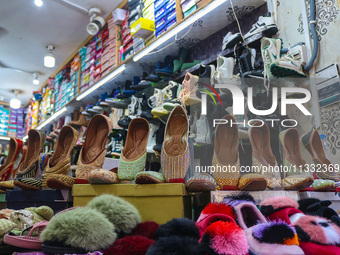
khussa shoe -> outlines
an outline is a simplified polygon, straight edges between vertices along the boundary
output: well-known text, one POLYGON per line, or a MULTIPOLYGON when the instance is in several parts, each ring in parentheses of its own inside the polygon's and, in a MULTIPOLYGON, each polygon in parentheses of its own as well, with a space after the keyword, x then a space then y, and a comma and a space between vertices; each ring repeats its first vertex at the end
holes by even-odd
POLYGON ((303 135, 301 139, 304 146, 309 152, 312 155, 315 166, 318 170, 319 167, 321 171, 316 171, 316 174, 318 178, 323 179, 337 181, 339 180, 339 174, 336 170, 335 172, 335 168, 332 164, 327 158, 325 154, 322 142, 319 134, 318 131, 314 130, 304 135, 303 135))
POLYGON ((206 173, 200 173, 190 178, 189 179, 186 184, 187 190, 190 192, 198 192, 211 191, 215 191, 217 187, 217 184, 213 177, 210 174, 206 173))
POLYGON ((238 128, 235 120, 231 115, 227 115, 222 118, 228 122, 218 124, 215 131, 214 146, 214 153, 212 163, 214 167, 214 171, 212 174, 221 190, 236 190, 238 185, 238 181, 240 177, 240 164, 238 148, 239 146, 238 128))
POLYGON ((42 151, 43 145, 45 141, 45 133, 39 131, 34 129, 30 129, 28 133, 27 146, 27 154, 26 154, 24 162, 21 163, 18 169, 16 179, 23 178, 28 178, 33 177, 34 179, 38 173, 39 167, 39 162, 40 152, 42 151))
POLYGON ((22 162, 26 159, 25 158, 27 151, 27 146, 23 146, 21 156, 21 158, 17 168, 12 171, 12 175, 8 181, 1 181, 0 184, 0 190, 14 189, 14 180, 16 177, 17 171, 22 162))
MULTIPOLYGON (((252 162, 253 168, 256 168, 256 173, 261 174, 267 181, 267 187, 271 189, 280 188, 281 186, 281 176, 275 156, 273 155, 270 143, 270 133, 269 128, 267 124, 259 121, 253 124, 253 125, 249 130, 249 135, 252 148, 252 162)), ((258 189, 253 190, 264 190, 265 186, 264 182, 260 183, 258 189)), ((241 178, 243 183, 246 178, 254 174, 246 174, 241 178)))
POLYGON ((11 137, 9 142, 9 146, 8 155, 3 165, 1 165, 0 170, 0 181, 7 181, 10 177, 12 173, 15 162, 23 146, 23 142, 19 139, 13 138, 11 137))
POLYGON ((161 163, 164 175, 167 182, 180 183, 184 183, 184 179, 190 164, 190 155, 188 141, 189 123, 186 111, 182 106, 176 106, 173 110, 169 116, 165 129, 164 140, 162 148, 161 157, 161 163))
POLYGON ((307 172, 305 167, 306 161, 302 157, 300 149, 299 136, 298 130, 294 128, 290 128, 280 133, 280 141, 283 148, 284 160, 284 167, 290 171, 287 172, 285 171, 286 176, 282 180, 282 186, 287 190, 300 190, 310 186, 313 182, 314 178, 307 172))
POLYGON ((88 175, 88 180, 90 184, 113 184, 118 183, 117 168, 115 168, 110 170, 102 169, 96 169, 91 171, 88 175))
POLYGON ((66 125, 61 130, 58 137, 54 153, 50 158, 47 165, 43 180, 43 187, 47 187, 49 182, 53 184, 53 188, 63 189, 63 182, 60 183, 60 186, 54 183, 59 180, 63 180, 70 179, 67 183, 67 188, 69 188, 70 184, 74 183, 74 178, 67 175, 70 169, 71 163, 71 153, 77 141, 78 137, 78 133, 75 129, 70 126, 66 125), (59 174, 60 175, 65 176, 59 178, 59 174))
POLYGON ((81 149, 77 165, 76 174, 76 183, 87 183, 88 173, 92 170, 101 168, 104 162, 105 157, 106 153, 106 144, 107 138, 111 131, 113 125, 110 119, 104 115, 95 115, 91 120, 87 128, 85 140, 83 148, 81 149))
POLYGON ((38 167, 35 174, 31 177, 18 177, 18 174, 14 181, 14 185, 19 188, 25 190, 40 190, 42 189, 43 179, 42 175, 49 159, 51 155, 47 153, 42 153, 39 155, 38 162, 38 167))
POLYGON ((153 171, 142 171, 137 174, 135 178, 135 183, 138 184, 151 184, 164 183, 165 181, 164 175, 161 173, 153 171))
POLYGON ((118 169, 118 178, 121 180, 134 180, 137 173, 144 170, 146 162, 147 151, 146 150, 150 129, 149 124, 146 119, 142 118, 134 118, 129 125, 127 136, 124 148, 121 153, 118 169))

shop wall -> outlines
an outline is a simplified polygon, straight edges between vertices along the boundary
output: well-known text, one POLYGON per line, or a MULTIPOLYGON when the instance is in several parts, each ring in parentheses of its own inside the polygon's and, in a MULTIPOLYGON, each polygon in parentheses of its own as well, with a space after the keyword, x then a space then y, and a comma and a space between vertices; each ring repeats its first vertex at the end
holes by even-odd
MULTIPOLYGON (((315 72, 324 68, 334 63, 340 63, 340 53, 339 46, 340 36, 339 29, 340 19, 339 0, 316 0, 316 6, 317 10, 316 15, 317 26, 316 29, 318 34, 319 46, 319 53, 315 68, 315 72)), ((297 43, 306 41, 306 33, 305 29, 308 24, 304 18, 302 5, 305 3, 307 4, 307 13, 308 19, 310 14, 309 0, 288 1, 280 0, 277 1, 273 0, 274 11, 277 7, 278 18, 277 16, 277 23, 280 31, 278 36, 283 39, 284 47, 292 46, 297 43)), ((326 143, 328 147, 327 155, 333 163, 340 163, 340 103, 320 109, 320 129, 326 136, 326 143)), ((304 124, 299 126, 299 131, 302 133, 309 131, 315 125, 315 121, 313 117, 308 119, 304 116, 297 116, 293 114, 299 114, 293 111, 290 113, 304 124)), ((314 98, 313 103, 318 104, 318 100, 314 98)), ((303 154, 310 160, 310 156, 306 153, 303 154)))

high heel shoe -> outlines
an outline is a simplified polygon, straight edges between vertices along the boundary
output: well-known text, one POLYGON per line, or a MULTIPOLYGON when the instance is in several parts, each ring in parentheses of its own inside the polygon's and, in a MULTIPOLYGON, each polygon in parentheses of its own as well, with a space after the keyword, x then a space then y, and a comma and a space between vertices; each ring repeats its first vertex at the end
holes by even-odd
POLYGON ((145 167, 147 154, 146 148, 150 131, 150 127, 148 121, 143 118, 135 118, 129 124, 127 136, 126 140, 125 145, 121 153, 118 169, 118 178, 121 180, 134 180, 137 173, 143 171, 145 167))
MULTIPOLYGON (((78 132, 70 126, 66 125, 61 128, 57 141, 55 150, 53 154, 49 159, 43 179, 43 188, 46 188, 49 176, 53 175, 54 178, 58 178, 59 175, 63 175, 66 176, 70 169, 71 163, 71 152, 77 141, 78 137, 78 132)), ((59 189, 62 189, 63 184, 61 184, 59 189)), ((74 182, 74 178, 70 177, 72 178, 71 183, 74 182)))
POLYGON ((184 179, 190 164, 190 155, 188 141, 189 123, 186 111, 182 106, 176 106, 172 111, 167 122, 165 130, 164 140, 162 148, 161 157, 161 163, 164 175, 167 182, 178 183, 185 183, 184 179))
POLYGON ((0 170, 0 181, 7 181, 10 177, 14 166, 15 160, 16 162, 17 157, 21 150, 23 146, 23 142, 19 139, 13 138, 11 136, 9 143, 9 148, 8 155, 3 165, 1 165, 0 170))
POLYGON ((92 170, 101 168, 104 162, 105 157, 106 153, 106 142, 109 135, 112 129, 113 125, 110 119, 104 115, 98 115, 93 116, 88 126, 86 135, 84 145, 80 153, 77 165, 76 174, 76 184, 88 183, 88 173, 92 170))

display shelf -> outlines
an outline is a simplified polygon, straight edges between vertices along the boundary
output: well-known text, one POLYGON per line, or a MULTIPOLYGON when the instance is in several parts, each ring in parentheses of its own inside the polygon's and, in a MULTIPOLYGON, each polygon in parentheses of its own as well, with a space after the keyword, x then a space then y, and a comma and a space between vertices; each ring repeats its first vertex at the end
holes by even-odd
MULTIPOLYGON (((195 12, 182 20, 168 31, 157 38, 147 46, 129 58, 125 60, 119 65, 95 84, 83 91, 75 98, 66 104, 67 110, 57 116, 59 118, 71 113, 73 109, 81 106, 87 103, 95 104, 102 93, 106 92, 110 92, 128 79, 132 80, 133 76, 141 76, 143 72, 142 66, 162 61, 168 55, 176 55, 178 51, 178 40, 184 36, 201 40, 205 39, 233 22, 226 14, 226 10, 230 10, 231 6, 230 2, 226 0, 219 1, 215 0, 203 6, 195 12), (126 67, 124 71, 115 77, 106 81, 88 95, 79 100, 77 98, 88 90, 100 83, 123 65, 126 67)), ((234 2, 235 8, 251 6, 253 10, 266 3, 264 0, 239 0, 234 2)), ((48 130, 56 117, 53 115, 38 125, 44 125, 39 130, 48 130)), ((216 60, 217 55, 203 61, 205 63, 211 63, 216 60)), ((232 50, 228 49, 219 53, 225 56, 232 53, 232 50)), ((174 77, 175 80, 185 76, 183 71, 181 74, 174 77)), ((199 64, 191 70, 198 70, 199 64)))

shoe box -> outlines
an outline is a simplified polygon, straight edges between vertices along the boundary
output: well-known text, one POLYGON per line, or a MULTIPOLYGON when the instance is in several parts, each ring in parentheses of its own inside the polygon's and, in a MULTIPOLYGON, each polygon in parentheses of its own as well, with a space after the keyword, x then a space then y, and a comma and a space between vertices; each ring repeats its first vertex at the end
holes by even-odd
POLYGON ((155 21, 155 14, 154 3, 152 2, 149 6, 143 5, 145 6, 142 12, 143 14, 143 18, 149 19, 150 20, 155 21))
POLYGON ((197 4, 196 6, 197 0, 184 0, 184 1, 182 0, 181 2, 181 6, 184 16, 184 18, 191 14, 192 13, 196 10, 197 10, 197 4))
POLYGON ((114 24, 121 25, 124 20, 126 16, 126 13, 127 11, 123 9, 118 8, 116 9, 112 12, 112 19, 114 24))
POLYGON ((8 131, 9 121, 10 110, 8 109, 4 109, 3 106, 0 106, 0 135, 5 136, 6 136, 8 131))
POLYGON ((155 19, 156 37, 160 36, 162 34, 172 27, 177 22, 176 15, 176 0, 157 0, 154 5, 155 13, 155 19))
POLYGON ((121 197, 135 206, 139 212, 143 221, 154 221, 159 224, 163 224, 174 218, 181 218, 186 217, 190 219, 192 212, 192 206, 191 197, 186 190, 185 185, 180 183, 165 183, 161 185, 157 184, 142 185, 130 184, 95 185, 85 184, 77 184, 73 186, 72 194, 74 198, 74 206, 84 206, 95 197, 105 193, 115 195, 121 197))

